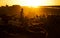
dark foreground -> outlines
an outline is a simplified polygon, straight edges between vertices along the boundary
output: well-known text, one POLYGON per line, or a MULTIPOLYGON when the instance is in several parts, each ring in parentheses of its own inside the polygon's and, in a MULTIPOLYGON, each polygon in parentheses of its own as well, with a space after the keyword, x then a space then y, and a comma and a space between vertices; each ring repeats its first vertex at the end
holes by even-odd
POLYGON ((19 26, 7 25, 8 24, 4 25, 0 25, 0 38, 59 38, 60 36, 60 16, 55 16, 51 15, 53 16, 49 16, 47 20, 47 23, 43 24, 46 26, 42 27, 41 25, 32 25, 32 23, 30 27, 28 24, 21 24, 25 26, 19 26))

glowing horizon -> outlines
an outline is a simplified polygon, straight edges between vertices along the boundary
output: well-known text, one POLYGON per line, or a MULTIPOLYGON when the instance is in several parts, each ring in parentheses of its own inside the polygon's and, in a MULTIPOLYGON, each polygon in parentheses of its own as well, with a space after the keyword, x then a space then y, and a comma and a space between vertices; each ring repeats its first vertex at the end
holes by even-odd
MULTIPOLYGON (((33 7, 31 9, 27 7, 26 8, 24 8, 24 13, 25 13, 25 15, 27 15, 28 16, 30 14, 30 16, 36 15, 37 14, 37 15, 40 15, 43 14, 43 11, 42 11, 43 9, 42 9, 41 8, 39 9, 39 8, 36 9, 35 7, 39 7, 39 6, 51 6, 51 5, 60 5, 60 0, 0 0, 0 6, 5 6, 6 5, 12 6, 12 5, 19 5, 23 7, 23 6, 29 6, 29 7, 33 7), (40 9, 41 9, 41 10, 40 9), (41 12, 41 13, 40 13, 41 12)), ((44 14, 45 14, 45 13, 44 14)))
POLYGON ((10 6, 12 5, 16 5, 25 6, 30 6, 32 7, 36 6, 34 7, 41 6, 47 6, 56 5, 60 5, 60 0, 0 0, 0 6, 5 6, 6 4, 10 6))

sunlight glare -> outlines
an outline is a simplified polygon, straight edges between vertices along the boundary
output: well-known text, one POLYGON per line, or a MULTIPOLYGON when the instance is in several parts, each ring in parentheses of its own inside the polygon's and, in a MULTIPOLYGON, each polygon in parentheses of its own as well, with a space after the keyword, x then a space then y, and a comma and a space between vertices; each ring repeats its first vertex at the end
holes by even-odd
POLYGON ((26 6, 33 7, 43 6, 50 5, 50 4, 52 0, 51 1, 45 0, 21 0, 17 1, 18 4, 22 6, 26 6))

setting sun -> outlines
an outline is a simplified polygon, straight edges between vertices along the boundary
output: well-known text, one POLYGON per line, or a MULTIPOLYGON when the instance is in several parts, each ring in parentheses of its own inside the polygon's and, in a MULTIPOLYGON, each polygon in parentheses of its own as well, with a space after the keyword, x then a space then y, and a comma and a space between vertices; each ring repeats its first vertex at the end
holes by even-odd
MULTIPOLYGON (((19 0, 17 3, 22 6, 24 6, 35 7, 41 6, 50 5, 50 1, 46 0, 19 0)), ((53 0, 51 0, 51 1, 52 1, 53 0)))
POLYGON ((25 6, 33 7, 42 6, 51 6, 56 5, 60 5, 60 0, 0 0, 0 6, 5 6, 6 4, 10 6, 12 5, 16 5, 25 6))

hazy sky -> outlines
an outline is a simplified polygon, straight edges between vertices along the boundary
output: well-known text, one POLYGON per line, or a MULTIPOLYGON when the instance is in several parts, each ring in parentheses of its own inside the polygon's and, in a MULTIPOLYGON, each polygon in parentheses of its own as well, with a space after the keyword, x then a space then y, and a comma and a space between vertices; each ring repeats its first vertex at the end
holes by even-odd
POLYGON ((15 5, 15 4, 18 4, 18 5, 27 5, 27 3, 30 3, 31 2, 32 5, 34 3, 36 2, 38 4, 39 2, 41 2, 40 4, 43 4, 43 5, 60 5, 60 0, 33 0, 33 1, 32 0, 0 0, 0 6, 3 6, 4 5, 5 6, 7 4, 7 5, 15 5), (44 2, 42 3, 42 2, 44 2), (37 1, 37 2, 36 1, 37 1))

